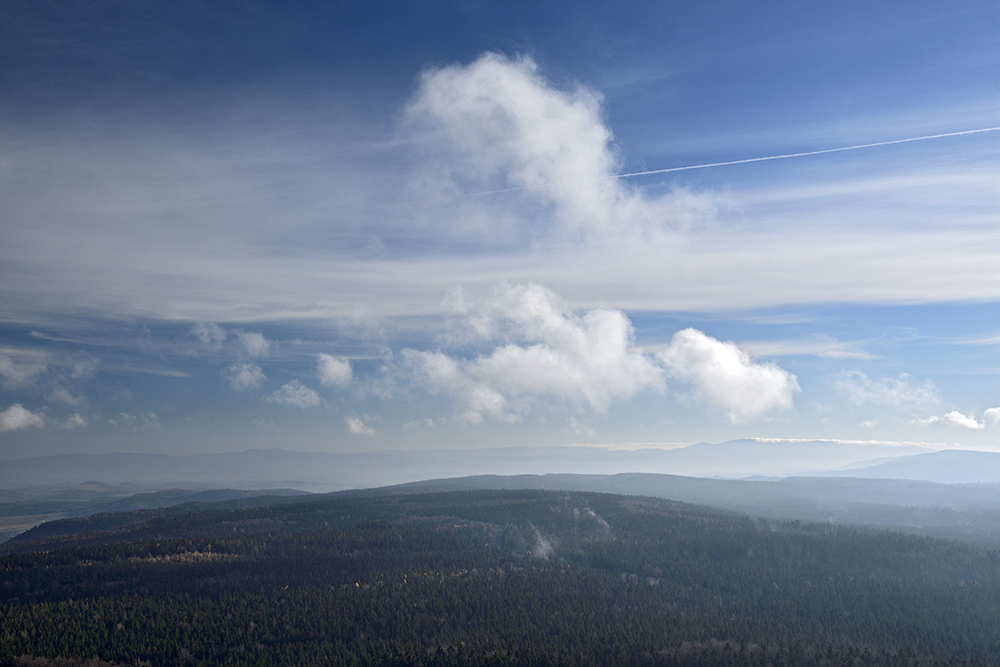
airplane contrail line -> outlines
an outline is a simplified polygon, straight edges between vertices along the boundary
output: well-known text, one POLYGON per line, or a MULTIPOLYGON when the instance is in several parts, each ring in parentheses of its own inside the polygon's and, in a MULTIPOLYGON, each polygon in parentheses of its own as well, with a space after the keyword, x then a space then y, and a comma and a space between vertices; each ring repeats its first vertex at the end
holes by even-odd
POLYGON ((1000 127, 985 128, 930 135, 885 141, 849 146, 795 153, 702 164, 651 170, 614 175, 614 178, 625 178, 638 176, 651 175, 691 170, 791 158, 801 157, 832 153, 927 140, 988 132, 999 131, 1000 127))
MULTIPOLYGON (((684 166, 643 171, 612 175, 608 179, 621 179, 639 176, 652 175, 716 167, 810 156, 922 141, 943 138, 990 132, 1000 131, 1000 126, 991 127, 883 141, 864 144, 794 153, 684 166)), ((519 191, 528 189, 532 186, 517 186, 500 189, 468 193, 447 199, 448 201, 519 191)))

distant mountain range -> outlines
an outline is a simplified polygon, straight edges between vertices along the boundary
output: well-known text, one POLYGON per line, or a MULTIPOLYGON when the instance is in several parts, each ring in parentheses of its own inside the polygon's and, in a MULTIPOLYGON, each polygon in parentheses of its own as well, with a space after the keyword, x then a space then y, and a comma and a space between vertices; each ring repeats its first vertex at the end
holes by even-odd
POLYGON ((0 542, 42 523, 66 518, 118 512, 128 512, 194 503, 213 503, 267 496, 293 496, 310 495, 301 491, 289 489, 248 490, 244 489, 217 489, 205 490, 167 489, 144 493, 133 484, 112 485, 95 482, 82 484, 66 484, 53 487, 38 487, 31 489, 0 490, 0 542))
POLYGON ((741 440, 719 443, 702 443, 680 448, 616 450, 593 446, 521 447, 445 450, 379 451, 356 453, 317 453, 276 449, 180 456, 126 453, 94 455, 70 454, 0 461, 0 490, 92 482, 135 485, 146 490, 179 487, 196 489, 219 488, 295 488, 312 491, 330 491, 381 486, 430 479, 487 474, 507 475, 565 473, 581 474, 654 473, 701 477, 745 478, 831 475, 954 482, 1000 482, 1000 453, 954 451, 938 452, 916 446, 895 446, 824 441, 804 442, 741 440))
POLYGON ((392 486, 396 492, 529 488, 655 496, 765 517, 867 525, 1000 544, 1000 453, 950 450, 936 452, 921 448, 829 442, 778 442, 746 440, 669 449, 613 450, 588 446, 377 452, 342 454, 260 450, 223 454, 180 456, 141 454, 63 455, 0 462, 0 541, 40 523, 72 516, 267 495, 286 495, 295 491, 365 493, 364 489, 392 486))
MULTIPOLYGON (((857 525, 973 542, 996 548, 1000 543, 1000 484, 949 484, 912 480, 884 480, 880 479, 793 477, 773 481, 712 479, 641 473, 627 473, 614 475, 569 475, 565 474, 501 476, 490 475, 416 482, 390 488, 397 493, 443 492, 473 490, 516 489, 559 490, 569 492, 594 492, 656 497, 717 508, 764 518, 857 525)), ((342 493, 384 493, 386 489, 342 493)))
POLYGON ((829 475, 898 480, 924 480, 942 483, 1000 483, 1000 453, 978 451, 946 450, 902 457, 860 468, 826 473, 829 475))

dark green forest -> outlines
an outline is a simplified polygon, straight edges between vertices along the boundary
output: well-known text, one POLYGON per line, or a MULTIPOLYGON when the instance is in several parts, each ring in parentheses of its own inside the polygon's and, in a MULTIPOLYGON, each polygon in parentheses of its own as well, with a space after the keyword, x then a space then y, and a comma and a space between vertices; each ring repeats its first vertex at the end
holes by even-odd
POLYGON ((1000 664, 1000 555, 958 542, 829 525, 774 522, 660 499, 551 491, 475 491, 428 494, 361 493, 302 498, 261 498, 100 515, 44 525, 0 547, 0 665, 44 665, 696 665, 887 665, 1000 664))

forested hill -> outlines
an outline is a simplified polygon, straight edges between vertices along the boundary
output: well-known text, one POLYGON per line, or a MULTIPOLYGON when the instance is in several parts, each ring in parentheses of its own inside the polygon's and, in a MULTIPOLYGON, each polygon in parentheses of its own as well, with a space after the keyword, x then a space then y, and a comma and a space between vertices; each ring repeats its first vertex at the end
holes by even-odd
POLYGON ((111 664, 188 665, 861 665, 1000 664, 1000 560, 995 553, 933 539, 815 524, 775 523, 660 499, 554 491, 477 491, 445 493, 260 499, 90 517, 92 532, 57 531, 34 542, 26 536, 4 546, 0 561, 0 660, 7 664, 77 664, 94 657, 111 664))

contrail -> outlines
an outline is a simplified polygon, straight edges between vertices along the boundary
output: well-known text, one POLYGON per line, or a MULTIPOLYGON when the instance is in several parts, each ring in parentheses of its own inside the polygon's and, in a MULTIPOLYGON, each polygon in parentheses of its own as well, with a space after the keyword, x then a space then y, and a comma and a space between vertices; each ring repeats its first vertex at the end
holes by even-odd
MULTIPOLYGON (((1000 126, 991 127, 892 140, 834 148, 795 153, 702 164, 651 170, 614 175, 607 178, 617 179, 709 168, 817 155, 840 152, 943 138, 990 132, 1000 131, 1000 126)), ((529 189, 531 186, 516 186, 500 189, 468 193, 447 199, 450 201, 529 189)))
POLYGON ((912 142, 980 133, 998 131, 1000 127, 985 128, 930 135, 842 147, 779 155, 703 164, 652 170, 617 175, 613 178, 625 178, 638 176, 651 175, 714 167, 734 165, 757 162, 817 155, 912 142))

